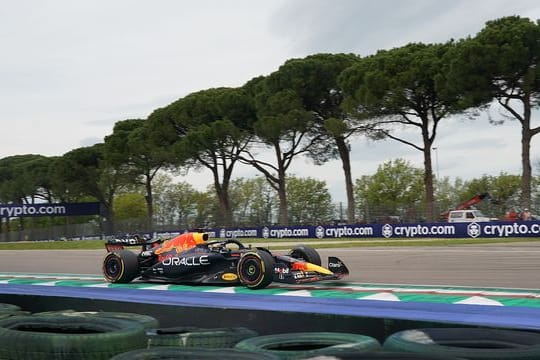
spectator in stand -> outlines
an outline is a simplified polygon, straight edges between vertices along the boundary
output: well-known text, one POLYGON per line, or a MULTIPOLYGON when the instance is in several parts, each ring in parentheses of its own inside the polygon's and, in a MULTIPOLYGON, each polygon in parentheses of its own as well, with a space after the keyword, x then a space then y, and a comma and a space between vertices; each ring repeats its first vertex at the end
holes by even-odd
POLYGON ((528 208, 525 208, 521 215, 521 219, 527 221, 532 220, 532 215, 528 208))

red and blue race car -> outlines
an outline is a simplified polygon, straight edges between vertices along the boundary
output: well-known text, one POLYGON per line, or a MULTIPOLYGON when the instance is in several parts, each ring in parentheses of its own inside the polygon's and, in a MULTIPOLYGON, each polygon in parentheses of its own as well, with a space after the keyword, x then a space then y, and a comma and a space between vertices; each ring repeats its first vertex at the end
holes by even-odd
POLYGON ((110 240, 105 245, 108 252, 104 259, 102 268, 105 279, 113 283, 128 283, 136 279, 144 281, 161 281, 171 283, 219 285, 243 285, 251 289, 265 288, 272 282, 292 284, 300 284, 325 280, 336 280, 348 275, 349 271, 343 262, 338 257, 329 257, 326 268, 322 266, 321 257, 314 248, 304 245, 297 245, 286 254, 273 254, 268 248, 246 246, 236 239, 229 239, 209 241, 208 234, 199 232, 188 232, 166 241, 136 236, 110 240), (140 246, 140 251, 135 252, 124 247, 140 246))

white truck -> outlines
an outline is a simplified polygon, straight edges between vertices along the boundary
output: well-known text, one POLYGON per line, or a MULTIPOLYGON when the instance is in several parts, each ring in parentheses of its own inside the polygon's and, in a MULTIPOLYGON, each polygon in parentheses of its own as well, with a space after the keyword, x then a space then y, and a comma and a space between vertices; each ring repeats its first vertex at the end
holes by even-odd
POLYGON ((487 222, 493 220, 483 214, 480 210, 475 210, 468 209, 466 210, 453 210, 449 211, 448 218, 448 222, 487 222))

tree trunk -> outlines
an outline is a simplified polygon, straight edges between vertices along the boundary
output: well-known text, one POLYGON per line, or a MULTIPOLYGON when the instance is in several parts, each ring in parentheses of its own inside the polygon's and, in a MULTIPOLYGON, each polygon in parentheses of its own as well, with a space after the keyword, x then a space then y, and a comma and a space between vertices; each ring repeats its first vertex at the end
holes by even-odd
POLYGON ((352 177, 350 161, 350 152, 346 142, 343 137, 337 137, 335 139, 339 154, 342 162, 342 166, 344 173, 346 189, 347 201, 347 220, 348 224, 353 224, 355 221, 355 205, 353 184, 352 177))
POLYGON ((220 219, 218 219, 219 224, 216 225, 222 226, 231 227, 233 222, 229 196, 228 192, 231 174, 232 174, 232 166, 224 172, 222 182, 220 183, 219 173, 216 167, 210 168, 213 174, 214 180, 214 187, 218 198, 219 204, 219 213, 220 219))
POLYGON ((279 181, 278 191, 279 203, 279 224, 282 225, 287 226, 289 223, 288 208, 286 191, 286 187, 285 178, 280 176, 279 181))
POLYGON ((521 157, 522 165, 522 189, 521 200, 523 208, 531 208, 531 187, 532 171, 530 161, 530 144, 532 136, 531 132, 529 128, 524 126, 522 129, 521 157))
POLYGON ((114 215, 110 205, 103 202, 102 203, 102 216, 104 220, 102 223, 102 228, 105 235, 113 235, 115 231, 114 219, 114 215))
MULTIPOLYGON (((424 181, 426 201, 426 221, 431 222, 435 221, 434 212, 434 196, 433 175, 432 160, 431 158, 432 142, 430 139, 428 132, 427 125, 422 129, 423 135, 423 140, 424 146, 423 150, 424 154, 424 181)), ((424 124, 428 124, 428 122, 424 120, 424 124)))
POLYGON ((232 216, 230 208, 230 202, 228 192, 228 188, 221 186, 219 191, 217 191, 220 207, 221 225, 228 227, 232 226, 232 216))
POLYGON ((153 194, 150 175, 149 177, 147 174, 145 183, 146 189, 146 195, 145 197, 147 209, 147 231, 153 232, 154 228, 153 223, 154 214, 153 203, 153 194))

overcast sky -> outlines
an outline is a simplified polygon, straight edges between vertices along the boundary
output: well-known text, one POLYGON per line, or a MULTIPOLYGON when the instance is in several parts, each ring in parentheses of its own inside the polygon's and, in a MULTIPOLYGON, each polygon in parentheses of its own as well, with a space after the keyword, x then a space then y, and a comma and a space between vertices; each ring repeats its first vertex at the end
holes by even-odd
MULTIPOLYGON (((84 1, 62 0, 0 0, 0 110, 1 130, 0 157, 32 153, 50 156, 61 155, 73 149, 101 142, 111 132, 115 122, 131 118, 146 118, 152 111, 192 92, 220 86, 240 86, 254 77, 271 73, 287 60, 317 53, 354 53, 364 56, 412 42, 432 43, 472 36, 482 29, 486 21, 509 15, 520 15, 535 20, 540 18, 540 3, 536 0, 492 1, 382 0, 213 0, 100 0, 84 1)), ((498 127, 489 126, 486 118, 473 121, 457 118, 441 122, 433 165, 440 175, 467 179, 501 173, 520 174, 520 129, 517 122, 509 121, 498 127)), ((391 141, 373 143, 360 138, 352 144, 353 176, 372 175, 380 163, 402 157, 421 169, 423 160, 420 152, 391 141)), ((300 157, 290 171, 300 177, 310 176, 326 180, 336 202, 344 200, 344 184, 340 161, 333 161, 319 167, 300 157)), ((209 173, 191 173, 183 179, 201 189, 210 183, 209 173)), ((247 168, 239 168, 235 176, 253 177, 256 173, 247 168)), ((540 139, 534 139, 532 148, 533 160, 537 162, 540 139)), ((492 111, 492 117, 500 118, 498 111, 492 111)))

